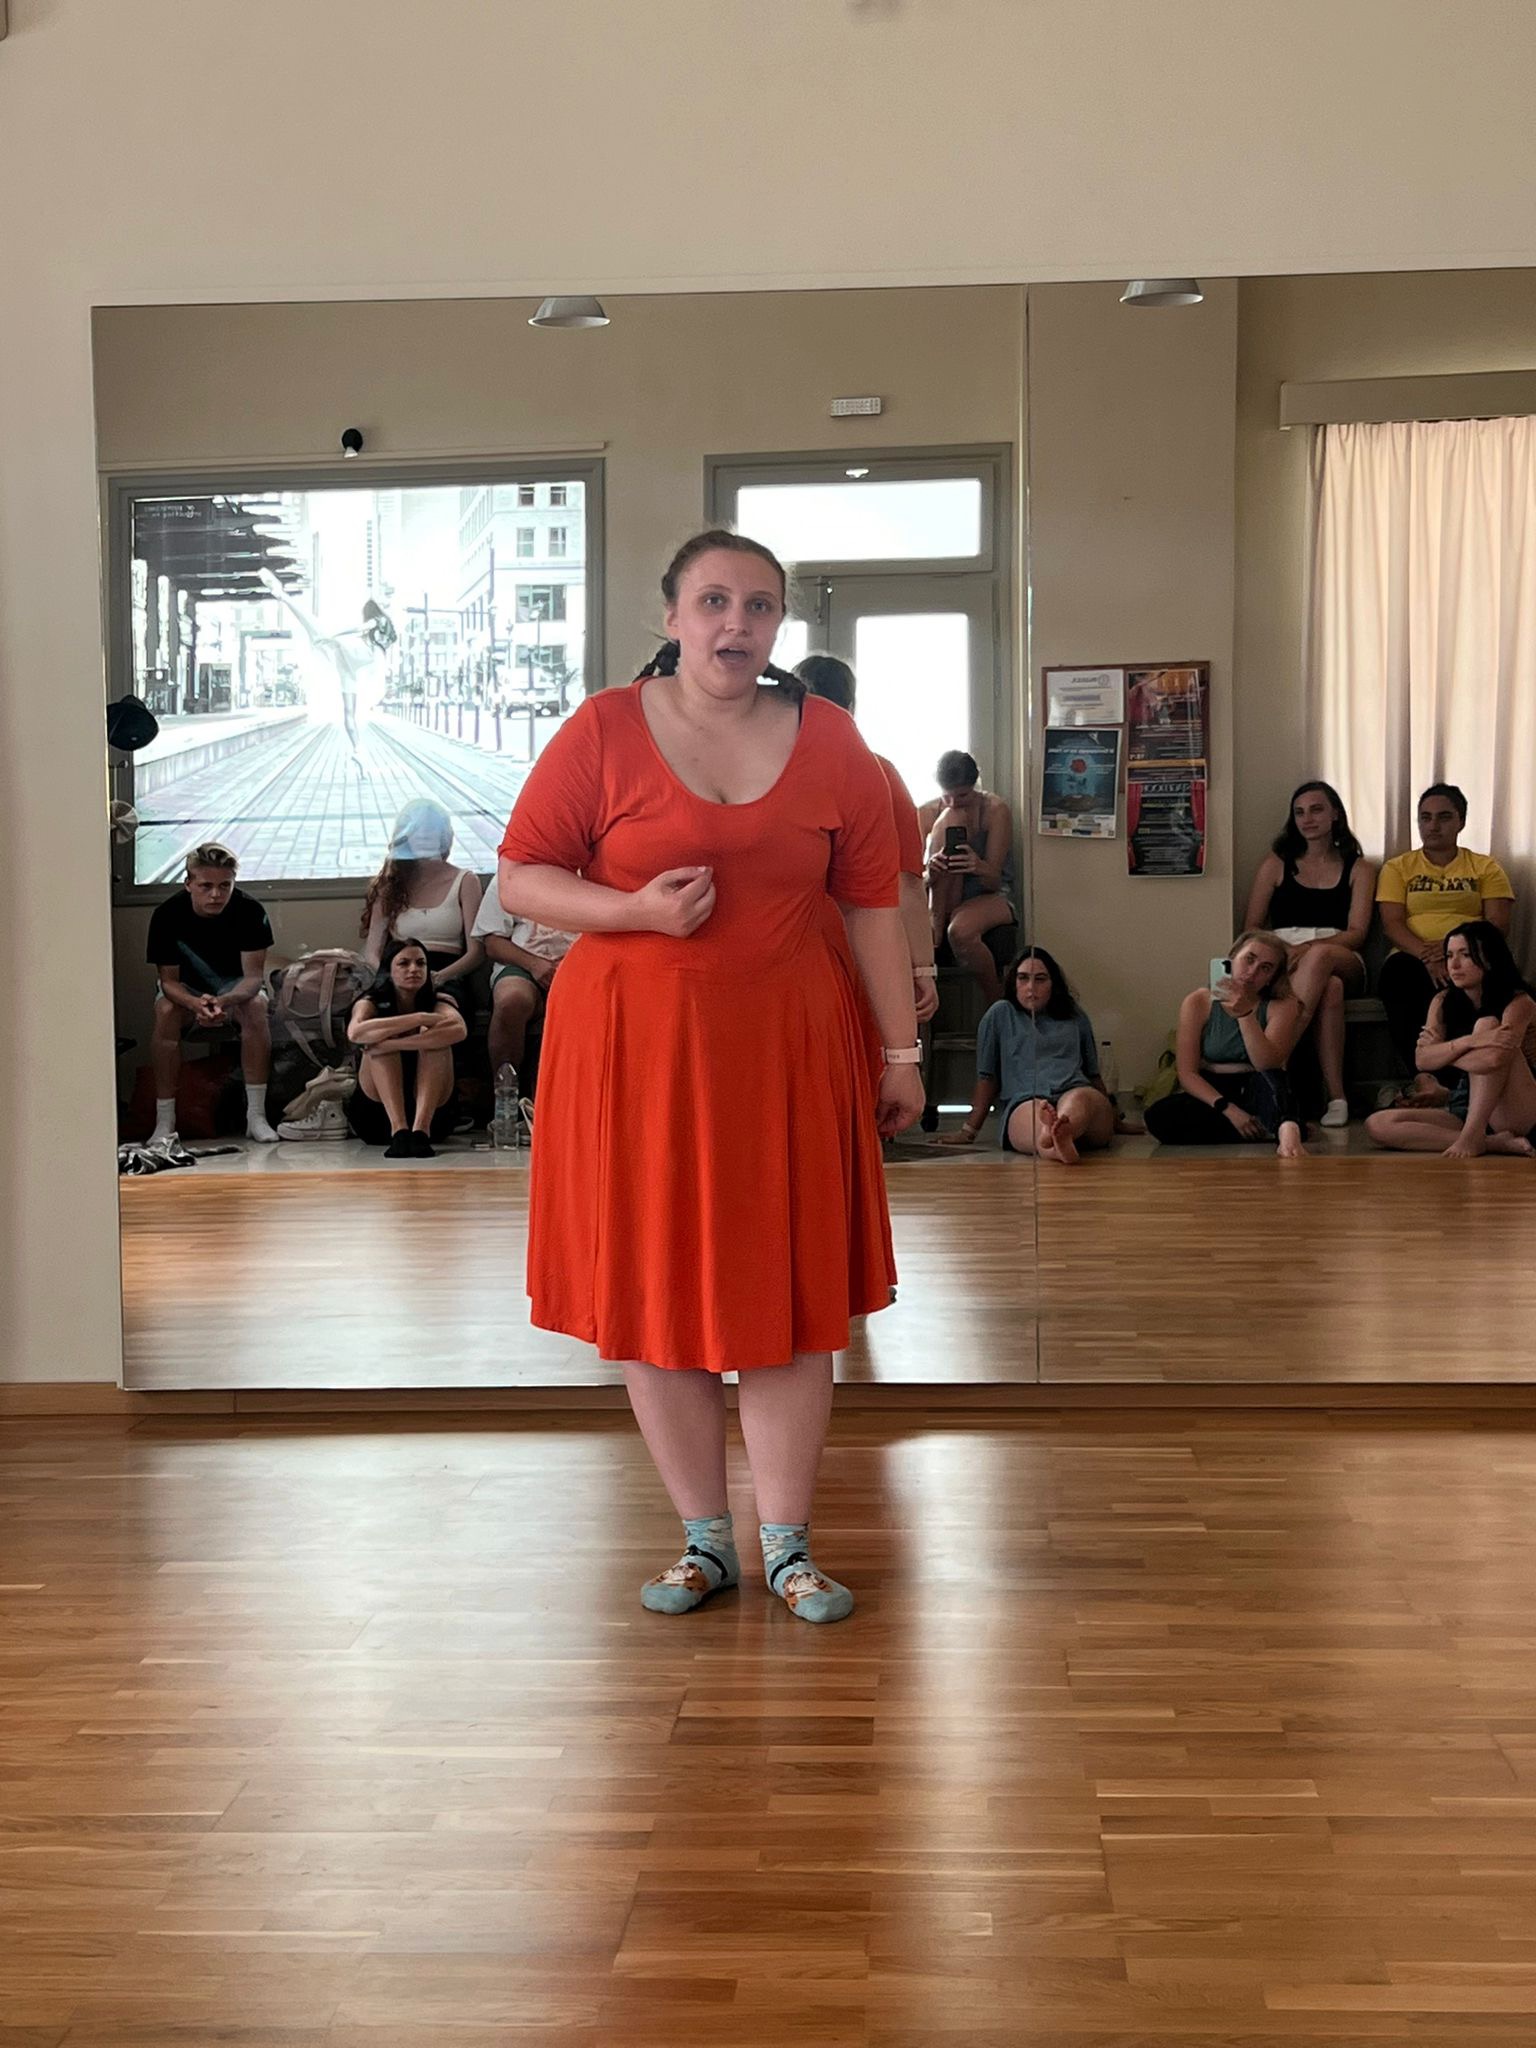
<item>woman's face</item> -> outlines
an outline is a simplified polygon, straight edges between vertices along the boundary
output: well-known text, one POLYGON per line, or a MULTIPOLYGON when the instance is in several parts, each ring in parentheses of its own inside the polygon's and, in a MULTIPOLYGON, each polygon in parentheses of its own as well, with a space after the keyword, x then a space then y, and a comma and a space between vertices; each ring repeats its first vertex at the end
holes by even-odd
POLYGON ((1453 934, 1446 942, 1446 971, 1451 982, 1458 989, 1474 996, 1480 990, 1484 977, 1484 970, 1477 961, 1465 937, 1453 934))
POLYGON ((423 989, 428 971, 426 957, 421 947, 409 946, 398 953, 391 962, 391 981, 398 995, 404 999, 411 1000, 423 989))
POLYGON ((1279 970, 1280 960, 1269 948, 1259 943, 1251 941, 1239 949, 1231 958, 1231 979, 1238 988, 1253 993, 1260 993, 1272 984, 1279 970))
POLYGON ((1032 957, 1024 960, 1019 967, 1016 980, 1015 999, 1018 1006, 1029 1014, 1039 1014, 1049 1002, 1052 992, 1051 976, 1044 963, 1037 958, 1032 957))
POLYGON ((771 565, 756 554, 715 549, 694 559, 683 572, 676 602, 666 611, 666 630, 681 646, 680 668, 713 697, 740 696, 752 689, 768 664, 785 611, 779 579, 771 565))
POLYGON ((1319 790, 1308 790, 1297 796, 1293 803, 1292 814, 1297 830, 1310 846, 1325 845, 1331 840, 1337 819, 1337 812, 1325 794, 1319 790))

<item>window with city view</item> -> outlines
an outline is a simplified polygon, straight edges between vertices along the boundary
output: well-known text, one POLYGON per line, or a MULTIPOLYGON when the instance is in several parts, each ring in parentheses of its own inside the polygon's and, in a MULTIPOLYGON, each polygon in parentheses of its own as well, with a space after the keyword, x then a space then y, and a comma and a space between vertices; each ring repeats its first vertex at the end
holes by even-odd
POLYGON ((132 496, 128 501, 132 622, 118 620, 118 645, 131 636, 133 687, 160 720, 158 739, 131 759, 131 800, 137 815, 131 882, 146 887, 179 879, 187 848, 217 838, 240 855, 242 879, 258 882, 356 880, 378 869, 396 813, 412 796, 434 796, 454 817, 457 861, 490 871, 508 813, 535 757, 585 692, 589 493, 582 479, 553 481, 132 496))

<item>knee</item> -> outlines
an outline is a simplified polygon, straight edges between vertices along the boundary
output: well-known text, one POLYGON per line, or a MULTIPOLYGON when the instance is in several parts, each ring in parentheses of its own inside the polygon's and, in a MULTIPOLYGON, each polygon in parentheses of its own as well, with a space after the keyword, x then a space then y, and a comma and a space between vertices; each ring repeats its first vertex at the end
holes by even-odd
POLYGON ((1374 1143, 1390 1147, 1394 1113, 1390 1111, 1376 1111, 1365 1118, 1364 1130, 1374 1143))
POLYGON ((1342 1014, 1345 1001, 1345 991, 1343 983, 1337 975, 1330 975, 1325 984, 1322 997, 1322 1008, 1331 1014, 1336 1015, 1342 1014))
POLYGON ((1474 1024, 1471 1035, 1475 1038, 1484 1037, 1501 1028, 1501 1018, 1494 1016, 1485 1016, 1477 1019, 1474 1024))
POLYGON ((154 1006, 154 1024, 157 1031, 163 1035, 180 1035, 186 1012, 162 995, 156 998, 154 1006))
POLYGON ((532 984, 508 978, 498 983, 493 994, 493 1013, 508 1023, 526 1022, 532 1018, 536 1005, 537 996, 532 984))

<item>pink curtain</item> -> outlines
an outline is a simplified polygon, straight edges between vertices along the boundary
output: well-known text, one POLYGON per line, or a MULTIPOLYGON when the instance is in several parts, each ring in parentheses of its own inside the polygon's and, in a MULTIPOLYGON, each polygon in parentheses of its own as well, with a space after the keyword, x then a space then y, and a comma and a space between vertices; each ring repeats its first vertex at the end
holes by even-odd
POLYGON ((1326 426, 1315 432, 1307 667, 1308 709, 1318 771, 1339 788, 1363 845, 1377 858, 1415 845, 1414 812, 1419 790, 1441 779, 1461 786, 1471 805, 1462 844, 1501 859, 1517 892, 1511 944, 1528 974, 1536 967, 1536 418, 1523 417, 1470 421, 1326 426))

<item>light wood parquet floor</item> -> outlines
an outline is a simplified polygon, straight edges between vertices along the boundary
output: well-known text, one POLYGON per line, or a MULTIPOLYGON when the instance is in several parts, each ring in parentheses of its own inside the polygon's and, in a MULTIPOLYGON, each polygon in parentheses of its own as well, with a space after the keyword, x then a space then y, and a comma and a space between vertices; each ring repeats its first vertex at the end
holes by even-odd
MULTIPOLYGON (((935 1410, 906 1423, 840 1418, 824 1464, 819 1550, 860 1592, 855 1618, 826 1631, 799 1624, 755 1583, 682 1620, 644 1615, 635 1588, 673 1549, 675 1529, 634 1433, 621 1419, 449 1429, 11 1423, 0 1433, 0 2048, 1111 2048, 1523 2044, 1536 2040, 1536 1432, 1526 1426, 1120 1416, 959 1424, 935 1410)), ((737 1460, 738 1523, 751 1513, 737 1460)))

